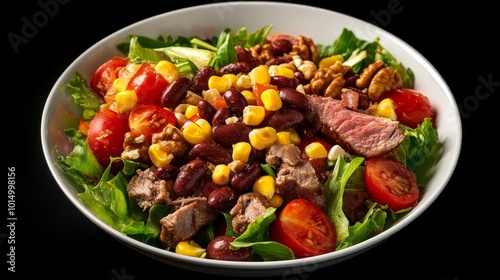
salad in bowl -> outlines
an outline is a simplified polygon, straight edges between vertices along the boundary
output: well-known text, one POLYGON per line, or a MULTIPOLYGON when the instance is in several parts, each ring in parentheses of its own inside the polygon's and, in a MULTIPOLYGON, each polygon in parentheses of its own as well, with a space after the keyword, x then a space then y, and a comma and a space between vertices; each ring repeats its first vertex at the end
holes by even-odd
MULTIPOLYGON (((172 22, 225 4, 214 4, 165 14, 138 23, 111 35, 85 52, 61 77, 51 93, 42 118, 42 140, 49 167, 66 195, 84 214, 114 237, 156 259, 189 269, 198 264, 208 273, 239 275, 242 268, 252 275, 265 275, 310 262, 323 266, 339 262, 377 244, 416 218, 437 197, 451 175, 454 166, 442 162, 456 162, 459 149, 455 148, 454 130, 443 124, 443 115, 455 114, 446 87, 432 67, 408 46, 380 30, 374 32, 350 22, 351 18, 328 11, 297 5, 287 6, 289 14, 314 13, 325 22, 337 22, 336 32, 318 33, 304 27, 292 29, 282 20, 261 24, 241 22, 237 11, 256 7, 248 3, 234 3, 232 13, 221 19, 216 12, 206 26, 194 24, 185 28, 163 27, 166 20, 172 22)), ((283 9, 285 4, 269 3, 266 10, 283 9)))

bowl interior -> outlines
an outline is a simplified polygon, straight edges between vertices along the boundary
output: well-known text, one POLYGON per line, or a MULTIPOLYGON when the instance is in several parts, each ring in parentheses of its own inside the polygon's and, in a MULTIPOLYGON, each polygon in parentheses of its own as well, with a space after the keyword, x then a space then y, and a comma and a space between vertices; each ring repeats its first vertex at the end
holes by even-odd
POLYGON ((49 94, 44 109, 41 122, 41 136, 43 152, 50 170, 58 185, 71 202, 87 217, 106 232, 127 245, 145 254, 169 264, 188 269, 198 269, 208 273, 241 276, 241 269, 246 270, 247 276, 264 276, 277 275, 293 267, 306 265, 310 267, 319 268, 337 263, 354 256, 378 244, 401 229, 416 218, 429 207, 445 187, 455 168, 461 148, 461 122, 456 103, 446 83, 432 65, 413 48, 398 38, 374 25, 343 14, 318 8, 294 4, 266 2, 221 2, 174 11, 152 17, 126 27, 102 39, 82 54, 62 73, 49 94), (114 45, 132 34, 156 37, 160 35, 185 36, 197 35, 203 37, 218 35, 222 29, 228 27, 234 30, 245 27, 251 32, 270 24, 273 25, 272 33, 288 33, 312 38, 316 44, 331 44, 340 34, 344 28, 352 30, 357 37, 367 40, 379 39, 381 44, 407 67, 411 68, 416 78, 415 89, 425 93, 438 113, 436 122, 440 139, 444 145, 443 153, 427 186, 418 205, 402 219, 389 227, 382 233, 366 241, 343 250, 311 258, 286 261, 259 263, 237 263, 187 257, 155 248, 136 241, 123 235, 96 218, 78 197, 78 191, 74 184, 66 178, 58 167, 56 150, 63 154, 69 154, 73 145, 64 135, 63 130, 75 125, 76 118, 67 117, 79 114, 66 93, 63 92, 63 87, 78 70, 89 82, 94 70, 102 63, 114 55, 119 55, 114 45), (259 21, 253 17, 247 15, 259 15, 259 21))

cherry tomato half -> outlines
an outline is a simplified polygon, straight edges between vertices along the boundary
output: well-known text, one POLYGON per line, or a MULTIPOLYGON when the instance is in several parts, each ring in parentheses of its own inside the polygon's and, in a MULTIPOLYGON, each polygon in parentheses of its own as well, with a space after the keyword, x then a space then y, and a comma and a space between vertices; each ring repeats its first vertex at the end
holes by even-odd
POLYGON ((428 98, 423 94, 417 91, 410 89, 393 89, 382 95, 381 99, 389 98, 393 101, 395 108, 395 112, 397 116, 397 119, 400 123, 412 128, 415 128, 424 121, 424 118, 433 118, 434 114, 433 109, 428 98))
POLYGON ((291 201, 283 208, 276 221, 273 222, 270 227, 270 232, 272 239, 283 244, 292 250, 296 258, 301 258, 318 255, 334 251, 336 243, 336 230, 333 224, 326 215, 319 207, 308 200, 302 198, 298 198, 291 201))
POLYGON ((92 89, 98 94, 102 97, 104 97, 109 88, 112 87, 114 81, 118 76, 119 72, 129 63, 129 59, 125 57, 114 56, 114 57, 104 63, 95 71, 90 84, 92 89))
POLYGON ((174 113, 160 106, 152 104, 141 104, 136 107, 132 109, 129 115, 128 122, 131 132, 137 137, 141 135, 141 134, 145 135, 148 140, 151 141, 153 134, 160 132, 169 124, 176 126, 177 120, 174 113))
POLYGON ((365 176, 366 190, 370 197, 376 202, 382 205, 386 205, 394 211, 398 211, 416 205, 419 197, 419 188, 415 178, 408 169, 398 162, 382 157, 377 157, 365 161, 365 176))
POLYGON ((114 157, 120 156, 123 150, 124 134, 129 131, 129 129, 126 115, 121 115, 107 108, 106 110, 98 112, 90 122, 87 132, 88 143, 90 148, 93 153, 104 167, 108 166, 110 161, 109 157, 113 156, 114 157))
POLYGON ((137 97, 137 104, 150 104, 161 105, 161 97, 166 87, 168 86, 169 82, 158 72, 155 69, 151 64, 147 63, 143 63, 128 83, 126 90, 135 90, 137 97))

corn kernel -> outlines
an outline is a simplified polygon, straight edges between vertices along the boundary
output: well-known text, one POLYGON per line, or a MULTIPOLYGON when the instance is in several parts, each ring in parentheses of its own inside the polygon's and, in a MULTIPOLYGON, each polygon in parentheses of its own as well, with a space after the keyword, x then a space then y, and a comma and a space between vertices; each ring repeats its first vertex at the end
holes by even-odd
POLYGON ((241 90, 248 89, 252 87, 252 79, 247 75, 239 75, 235 85, 236 89, 241 90))
POLYGON ((270 111, 276 111, 282 108, 282 101, 279 95, 278 91, 277 91, 273 89, 267 89, 263 91, 261 95, 261 99, 264 105, 265 109, 269 110, 270 111))
POLYGON ((253 192, 259 193, 263 196, 268 200, 270 200, 273 196, 275 192, 275 181, 273 177, 269 175, 263 175, 256 180, 253 185, 253 192))
POLYGON ((118 92, 115 96, 114 101, 114 102, 111 109, 116 112, 118 113, 122 113, 127 112, 131 110, 136 106, 137 102, 137 95, 135 91, 133 90, 126 90, 118 92))
POLYGON ((198 107, 194 105, 190 105, 186 106, 184 114, 185 114, 186 118, 190 119, 190 118, 198 113, 198 107))
POLYGON ((215 89, 220 93, 222 93, 230 89, 231 87, 232 82, 229 78, 217 76, 213 75, 215 76, 211 76, 208 81, 208 85, 209 89, 215 89))
POLYGON ((397 116, 395 112, 395 108, 394 104, 392 100, 388 98, 384 98, 377 106, 377 114, 382 117, 388 118, 392 120, 397 120, 397 116))
POLYGON ((299 135, 295 129, 291 128, 290 128, 285 131, 289 133, 289 134, 292 144, 299 145, 301 143, 301 139, 299 135))
POLYGON ((116 78, 113 82, 113 86, 118 92, 123 91, 126 89, 126 85, 123 79, 121 78, 116 78))
POLYGON ((163 150, 159 144, 153 144, 149 146, 148 153, 150 159, 153 163, 154 165, 158 167, 168 165, 173 158, 173 155, 169 154, 165 151, 163 150))
POLYGON ((243 96, 244 96, 247 101, 248 105, 256 105, 256 101, 255 96, 252 91, 248 90, 242 90, 241 92, 243 96))
POLYGON ((255 105, 247 105, 243 110, 243 123, 244 123, 251 126, 256 126, 260 124, 264 119, 266 114, 265 109, 264 107, 255 105))
POLYGON ((326 158, 328 154, 328 152, 324 146, 324 145, 319 142, 312 142, 305 147, 305 152, 308 156, 308 157, 312 159, 321 158, 326 158))
POLYGON ((277 133, 277 140, 278 144, 283 145, 291 144, 292 143, 291 139, 290 132, 286 131, 281 131, 277 133))
POLYGON ((171 83, 176 80, 179 76, 179 72, 175 65, 172 63, 166 60, 161 60, 156 64, 155 69, 158 72, 170 83, 171 83))
POLYGON ((188 256, 201 258, 205 256, 206 254, 206 250, 202 248, 196 243, 193 241, 181 241, 176 245, 175 252, 178 254, 180 254, 188 256))
POLYGON ((212 139, 211 133, 212 129, 212 127, 208 121, 204 119, 201 118, 195 121, 195 123, 199 126, 204 133, 206 137, 205 138, 205 142, 210 142, 212 139))
POLYGON ((332 161, 337 160, 339 156, 344 157, 345 157, 346 153, 344 149, 338 145, 335 145, 329 150, 327 158, 332 161))
POLYGON ((270 76, 283 76, 287 78, 291 79, 295 77, 294 71, 292 69, 282 66, 274 65, 270 65, 269 68, 268 72, 270 76))
POLYGON ((229 182, 231 170, 230 169, 227 165, 223 164, 219 164, 217 165, 216 165, 212 173, 212 180, 215 184, 220 185, 224 185, 228 183, 229 182))
POLYGON ((318 64, 318 68, 328 68, 332 65, 333 65, 338 61, 340 61, 341 64, 344 60, 342 55, 331 55, 333 56, 326 57, 320 60, 320 61, 318 64))
POLYGON ((270 206, 276 208, 278 208, 282 206, 283 204, 283 199, 280 195, 276 194, 275 193, 269 201, 270 206))
POLYGON ((223 74, 222 77, 227 79, 231 82, 230 87, 235 87, 236 83, 237 83, 238 77, 234 74, 228 73, 230 74, 223 74))
POLYGON ((248 74, 252 81, 252 84, 269 84, 271 79, 269 74, 268 71, 268 66, 264 65, 259 65, 251 70, 248 74))
POLYGON ((182 134, 183 136, 186 141, 193 145, 205 142, 207 138, 207 136, 204 130, 196 123, 192 122, 182 129, 182 134))
POLYGON ((248 162, 249 157, 251 153, 252 148, 249 142, 238 142, 232 146, 233 150, 232 153, 232 157, 233 161, 240 161, 245 163, 248 162))
POLYGON ((271 146, 277 141, 277 134, 276 130, 272 127, 266 126, 268 127, 256 128, 251 131, 250 130, 249 137, 250 143, 254 148, 258 150, 262 150, 271 146))

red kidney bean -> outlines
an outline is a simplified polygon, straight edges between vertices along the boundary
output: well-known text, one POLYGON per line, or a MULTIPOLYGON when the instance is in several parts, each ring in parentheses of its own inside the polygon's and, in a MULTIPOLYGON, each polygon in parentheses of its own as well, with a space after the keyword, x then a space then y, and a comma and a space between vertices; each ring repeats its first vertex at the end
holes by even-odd
POLYGON ((223 125, 225 124, 225 120, 231 116, 232 115, 231 111, 227 106, 223 106, 218 109, 217 110, 212 118, 212 123, 211 121, 212 127, 214 127, 219 125, 223 125))
POLYGON ((207 202, 208 202, 208 206, 217 210, 227 210, 235 206, 240 195, 233 189, 227 186, 224 186, 219 188, 214 189, 209 195, 207 202))
POLYGON ((199 143, 194 145, 188 152, 185 159, 191 160, 195 158, 199 158, 207 162, 210 162, 214 164, 229 164, 232 160, 232 153, 226 148, 216 143, 202 142, 204 143, 199 143))
POLYGON ((209 177, 205 178, 200 186, 195 192, 194 196, 199 196, 208 198, 213 191, 217 189, 223 187, 220 185, 218 185, 211 180, 211 178, 207 178, 209 177))
POLYGON ((290 52, 291 50, 292 52, 293 45, 289 40, 281 38, 278 38, 273 40, 272 39, 271 43, 273 54, 276 56, 282 56, 282 55, 290 52))
POLYGON ((179 172, 179 167, 172 165, 166 165, 164 166, 158 167, 156 171, 156 175, 159 179, 166 180, 175 179, 177 176, 179 172))
POLYGON ((173 187, 175 194, 179 197, 187 197, 193 195, 198 186, 201 184, 202 180, 206 173, 207 169, 206 165, 204 161, 200 159, 195 159, 180 167, 179 173, 174 183, 173 187))
POLYGON ((357 87, 356 85, 356 81, 359 77, 359 75, 352 75, 350 76, 345 79, 346 81, 345 80, 345 85, 351 87, 357 87))
POLYGON ((204 100, 200 100, 197 105, 198 109, 198 113, 200 117, 206 120, 210 123, 212 122, 212 119, 216 111, 215 107, 208 101, 203 99, 204 100))
POLYGON ((264 63, 268 66, 274 65, 278 65, 290 62, 290 59, 288 59, 282 56, 278 56, 278 57, 273 58, 265 62, 267 63, 264 63))
POLYGON ((168 108, 174 108, 178 106, 184 100, 187 95, 188 90, 190 87, 191 82, 188 78, 184 77, 179 77, 168 85, 164 91, 161 98, 161 106, 168 108))
POLYGON ((308 104, 308 100, 306 96, 293 88, 288 87, 284 87, 280 89, 279 90, 279 95, 283 103, 287 105, 288 106, 302 110, 307 108, 308 104))
POLYGON ((234 74, 236 75, 240 73, 246 74, 250 72, 251 71, 251 67, 249 63, 243 61, 239 61, 237 62, 230 63, 221 67, 218 74, 221 76, 225 74, 234 74))
POLYGON ((212 139, 217 143, 225 147, 230 147, 234 144, 241 142, 249 142, 249 134, 252 128, 241 122, 234 123, 214 126, 212 129, 212 139))
POLYGON ((233 48, 235 49, 238 59, 238 61, 248 63, 252 69, 259 65, 259 63, 257 59, 251 55, 251 53, 241 46, 238 45, 233 48))
POLYGON ((229 89, 222 95, 225 101, 226 101, 227 107, 238 116, 242 116, 243 114, 243 109, 249 104, 244 96, 239 90, 235 89, 229 89))
POLYGON ((295 71, 294 73, 295 79, 296 77, 299 82, 299 84, 305 85, 309 83, 309 81, 305 78, 304 74, 300 71, 295 71))
POLYGON ((261 122, 260 126, 270 126, 274 128, 277 132, 286 130, 293 127, 301 124, 305 121, 305 117, 300 111, 293 109, 289 109, 283 110, 276 111, 269 115, 265 117, 265 119, 261 122))
POLYGON ((241 248, 237 250, 230 249, 230 245, 236 238, 232 236, 221 235, 216 237, 209 242, 206 249, 207 258, 211 259, 231 261, 248 261, 250 258, 250 249, 246 247, 241 248))
POLYGON ((260 162, 256 161, 245 163, 245 167, 241 171, 237 173, 232 175, 230 181, 230 186, 237 191, 242 193, 250 189, 253 185, 256 180, 263 175, 263 171, 260 162))
POLYGON ((208 88, 208 82, 210 77, 216 75, 217 75, 217 73, 213 67, 209 66, 204 66, 196 73, 192 80, 191 87, 192 90, 197 93, 201 93, 203 90, 207 90, 208 88))
POLYGON ((299 82, 297 78, 296 77, 292 78, 288 78, 284 76, 275 75, 277 76, 271 76, 270 84, 277 86, 279 90, 280 89, 286 87, 295 89, 299 84, 299 82))

